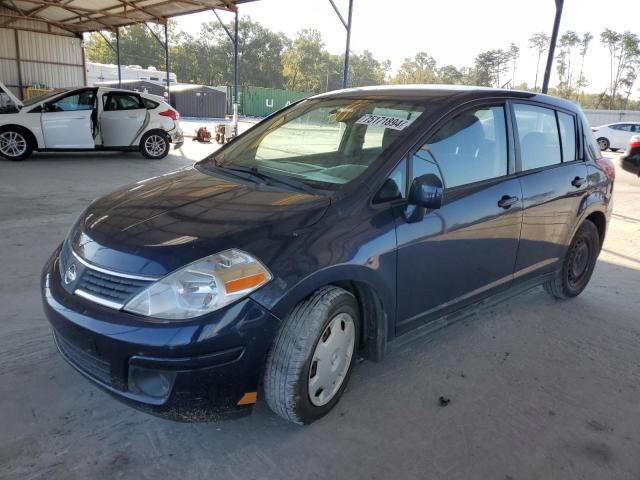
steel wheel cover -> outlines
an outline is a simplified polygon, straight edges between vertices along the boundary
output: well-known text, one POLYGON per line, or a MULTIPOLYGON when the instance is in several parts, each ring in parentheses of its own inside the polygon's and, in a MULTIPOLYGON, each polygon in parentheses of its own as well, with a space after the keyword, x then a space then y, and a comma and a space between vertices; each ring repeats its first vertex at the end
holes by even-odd
POLYGON ((345 380, 355 348, 355 324, 353 318, 348 313, 340 313, 334 317, 324 329, 314 351, 309 371, 308 382, 308 394, 312 404, 319 407, 327 404, 333 399, 345 380))

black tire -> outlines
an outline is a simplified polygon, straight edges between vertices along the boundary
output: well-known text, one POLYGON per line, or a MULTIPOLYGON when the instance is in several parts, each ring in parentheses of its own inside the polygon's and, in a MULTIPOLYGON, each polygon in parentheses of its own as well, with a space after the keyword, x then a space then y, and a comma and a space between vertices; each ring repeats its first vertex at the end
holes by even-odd
POLYGON ((610 147, 610 143, 608 139, 604 137, 601 137, 596 140, 601 151, 605 151, 606 150, 610 147))
POLYGON ((579 295, 587 285, 593 272, 600 250, 600 238, 596 225, 589 220, 585 220, 576 233, 565 255, 561 269, 554 278, 544 283, 544 289, 555 298, 566 299, 579 295))
POLYGON ((611 148, 612 147, 608 148, 611 149, 609 150, 613 152, 617 152, 621 149, 617 148, 611 148))
MULTIPOLYGON (((309 424, 327 414, 338 402, 347 384, 355 362, 359 340, 360 322, 357 302, 352 294, 341 288, 330 286, 320 289, 307 299, 297 305, 284 322, 275 340, 267 359, 264 380, 264 391, 267 404, 279 416, 289 421, 303 425, 309 424), (311 366, 318 370, 318 360, 314 359, 319 342, 323 341, 330 342, 326 334, 331 324, 345 331, 345 323, 337 320, 345 317, 342 313, 353 318, 354 338, 350 360, 346 354, 338 357, 344 361, 343 368, 348 364, 347 370, 342 376, 341 385, 337 386, 338 378, 331 385, 337 389, 334 393, 328 392, 327 404, 317 405, 319 397, 312 401, 309 391, 310 377, 315 376, 311 366)), ((332 354, 331 367, 333 365, 338 349, 332 354)), ((329 336, 334 334, 329 330, 329 336)))
POLYGON ((164 132, 156 131, 152 131, 144 134, 141 139, 140 144, 140 151, 145 158, 157 160, 162 159, 169 153, 170 147, 170 142, 167 136, 164 132))
POLYGON ((13 161, 20 161, 24 160, 30 156, 34 149, 34 140, 32 134, 27 130, 18 126, 12 126, 0 129, 0 156, 13 161))

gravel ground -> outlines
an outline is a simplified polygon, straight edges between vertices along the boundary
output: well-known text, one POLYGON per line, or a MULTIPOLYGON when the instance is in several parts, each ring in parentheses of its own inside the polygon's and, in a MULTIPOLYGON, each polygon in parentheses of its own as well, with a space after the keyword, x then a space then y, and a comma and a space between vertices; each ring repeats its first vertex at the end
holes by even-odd
POLYGON ((68 367, 56 352, 40 303, 37 277, 47 257, 64 236, 73 220, 90 200, 125 183, 170 171, 205 156, 213 147, 188 141, 183 149, 158 162, 146 160, 135 154, 40 154, 23 163, 0 162, 0 344, 0 479, 115 479, 119 478, 246 479, 513 479, 640 479, 640 300, 640 179, 618 169, 614 217, 591 284, 579 298, 566 302, 555 301, 538 288, 487 309, 434 334, 412 338, 397 345, 383 364, 360 363, 340 404, 333 413, 305 429, 285 423, 259 402, 253 416, 236 421, 204 424, 178 424, 145 415, 116 402, 68 367), (452 399, 446 408, 438 404, 439 395, 452 399))

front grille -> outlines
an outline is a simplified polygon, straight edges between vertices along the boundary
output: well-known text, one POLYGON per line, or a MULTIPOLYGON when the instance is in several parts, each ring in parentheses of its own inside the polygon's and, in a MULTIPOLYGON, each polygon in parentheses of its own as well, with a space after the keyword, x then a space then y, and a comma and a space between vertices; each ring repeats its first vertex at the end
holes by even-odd
POLYGON ((150 283, 150 281, 122 277, 98 271, 88 267, 84 271, 80 279, 77 289, 96 297, 112 302, 123 305, 142 289, 150 283))
POLYGON ((107 385, 112 385, 109 363, 89 353, 74 345, 65 339, 61 335, 54 331, 54 336, 57 344, 60 351, 67 360, 83 372, 107 385))

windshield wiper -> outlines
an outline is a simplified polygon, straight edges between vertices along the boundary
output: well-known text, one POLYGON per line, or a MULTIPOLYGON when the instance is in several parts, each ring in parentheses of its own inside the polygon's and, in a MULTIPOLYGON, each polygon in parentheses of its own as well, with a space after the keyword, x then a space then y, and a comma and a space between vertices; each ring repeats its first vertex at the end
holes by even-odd
POLYGON ((296 180, 289 177, 268 173, 255 167, 227 166, 218 165, 219 167, 233 172, 249 174, 253 177, 261 180, 267 185, 271 182, 283 184, 300 191, 314 195, 315 191, 302 181, 296 180))

